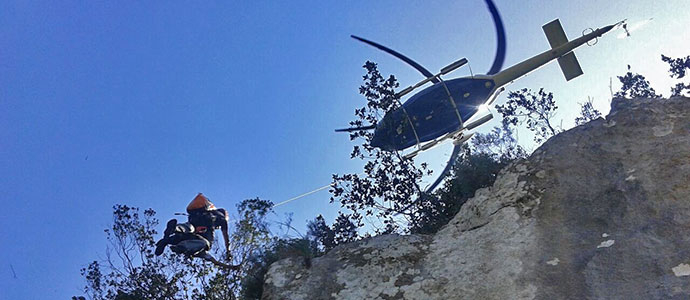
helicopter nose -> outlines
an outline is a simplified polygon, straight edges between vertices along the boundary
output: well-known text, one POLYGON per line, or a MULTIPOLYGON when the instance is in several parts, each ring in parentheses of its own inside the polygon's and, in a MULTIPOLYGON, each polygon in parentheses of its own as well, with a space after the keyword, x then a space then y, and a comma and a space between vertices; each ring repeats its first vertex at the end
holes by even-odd
POLYGON ((387 135, 377 130, 374 135, 370 143, 371 146, 374 147, 379 148, 386 151, 391 151, 395 150, 395 148, 387 135))
POLYGON ((381 148, 382 144, 381 139, 378 137, 380 136, 379 134, 375 134, 370 142, 370 145, 373 147, 381 148))
POLYGON ((385 151, 393 151, 397 150, 395 141, 396 133, 393 129, 395 124, 394 122, 394 118, 392 118, 390 112, 383 117, 381 121, 377 123, 372 139, 370 142, 370 146, 378 148, 385 151))

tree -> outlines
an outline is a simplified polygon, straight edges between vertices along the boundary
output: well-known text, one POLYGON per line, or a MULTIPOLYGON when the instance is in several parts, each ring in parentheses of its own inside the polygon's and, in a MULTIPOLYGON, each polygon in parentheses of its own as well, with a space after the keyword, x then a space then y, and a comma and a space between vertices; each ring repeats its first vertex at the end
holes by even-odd
POLYGON ((686 74, 686 69, 690 70, 690 56, 686 56, 685 58, 675 58, 668 57, 662 54, 661 56, 661 60, 669 64, 669 71, 672 75, 671 76, 679 79, 684 77, 686 74))
MULTIPOLYGON (((273 204, 269 201, 256 198, 242 201, 237 207, 240 218, 235 224, 232 236, 231 251, 234 262, 243 266, 240 270, 232 271, 221 269, 210 263, 167 252, 160 256, 154 256, 154 238, 157 234, 156 228, 159 224, 152 209, 147 209, 142 214, 138 208, 115 204, 113 214, 113 225, 105 231, 108 243, 105 260, 92 262, 80 271, 87 281, 83 292, 92 299, 233 299, 240 295, 241 279, 248 276, 248 271, 253 269, 251 258, 272 242, 267 222, 265 218, 273 204)), ((215 257, 223 257, 220 247, 214 246, 212 250, 215 257)))
POLYGON ((108 246, 106 250, 106 258, 104 262, 94 261, 81 271, 87 282, 84 292, 93 299, 123 299, 128 297, 132 299, 174 299, 187 291, 191 289, 190 269, 193 263, 168 254, 160 258, 153 256, 155 228, 158 224, 158 220, 154 218, 155 212, 150 209, 144 211, 142 216, 139 209, 123 205, 115 205, 113 215, 113 224, 110 228, 105 230, 108 246))
POLYGON ((686 96, 690 96, 690 84, 682 83, 677 83, 671 90, 672 96, 681 96, 685 95, 686 96))
POLYGON ((316 251, 316 255, 321 255, 326 253, 338 245, 358 240, 361 237, 358 232, 358 228, 362 227, 361 217, 344 214, 340 211, 332 226, 327 225, 322 215, 317 216, 314 220, 307 222, 308 232, 307 238, 313 242, 313 247, 316 251), (361 223, 357 224, 353 222, 353 219, 361 223))
POLYGON ((546 93, 542 87, 537 93, 533 93, 530 89, 524 88, 518 91, 511 91, 508 96, 506 105, 496 105, 497 111, 503 115, 503 128, 514 128, 519 124, 526 123, 528 129, 535 133, 534 141, 540 143, 548 138, 557 134, 563 130, 560 127, 553 124, 553 119, 557 108, 551 92, 546 93))
POLYGON ((519 145, 512 129, 504 124, 502 127, 494 127, 490 133, 476 133, 472 139, 472 148, 474 153, 481 153, 489 155, 501 162, 507 162, 526 157, 527 153, 523 147, 519 145))
POLYGON ((576 125, 581 125, 601 117, 601 113, 593 107, 593 99, 589 97, 587 101, 583 103, 580 103, 580 116, 576 117, 575 120, 576 125))
POLYGON ((358 240, 360 237, 358 233, 358 228, 364 225, 361 220, 361 216, 356 213, 350 214, 344 214, 340 211, 337 218, 332 226, 332 230, 334 234, 334 245, 344 244, 358 240))
POLYGON ((452 169, 452 173, 446 181, 444 186, 432 195, 424 195, 428 197, 434 197, 433 201, 424 201, 416 220, 411 223, 410 229, 411 233, 434 234, 455 217, 467 200, 473 197, 478 189, 491 186, 495 181, 499 171, 512 162, 526 157, 527 153, 517 142, 511 129, 507 127, 495 127, 492 131, 484 134, 476 133, 472 140, 471 145, 463 145, 463 149, 452 169))
POLYGON ((308 222, 307 226, 308 230, 307 234, 314 243, 315 248, 319 250, 319 254, 325 253, 329 251, 336 246, 335 232, 326 222, 322 215, 318 215, 314 220, 308 222))
MULTIPOLYGON (((690 56, 683 58, 673 58, 661 55, 661 60, 669 64, 669 69, 670 77, 679 79, 683 78, 686 74, 687 70, 686 69, 690 70, 690 56)), ((679 82, 673 87, 671 91, 673 96, 681 96, 685 93, 686 95, 690 96, 690 84, 686 83, 679 82)))
MULTIPOLYGON (((622 84, 621 90, 613 95, 616 97, 631 99, 640 97, 643 98, 661 98, 663 95, 656 94, 655 90, 650 86, 650 84, 643 75, 637 74, 629 71, 623 76, 617 76, 619 80, 622 84)), ((628 70, 631 70, 630 65, 628 65, 628 70)))
MULTIPOLYGON (((371 146, 373 132, 362 130, 350 132, 350 139, 358 142, 351 153, 351 158, 355 158, 365 161, 363 176, 358 174, 334 174, 330 192, 332 193, 331 202, 339 201, 341 205, 352 213, 339 216, 339 218, 349 218, 354 225, 358 227, 364 226, 360 218, 372 216, 377 218, 384 226, 375 228, 376 233, 388 233, 402 230, 396 214, 409 205, 423 193, 418 183, 423 175, 431 173, 423 163, 418 168, 411 159, 405 159, 397 152, 388 152, 371 146)), ((355 110, 356 119, 349 124, 354 127, 375 126, 380 117, 400 106, 394 90, 399 86, 394 76, 384 78, 379 72, 375 63, 366 62, 364 66, 368 73, 363 76, 364 84, 359 88, 360 94, 364 95, 367 101, 366 105, 355 110)), ((415 214, 414 210, 402 212, 404 216, 409 217, 415 214)))

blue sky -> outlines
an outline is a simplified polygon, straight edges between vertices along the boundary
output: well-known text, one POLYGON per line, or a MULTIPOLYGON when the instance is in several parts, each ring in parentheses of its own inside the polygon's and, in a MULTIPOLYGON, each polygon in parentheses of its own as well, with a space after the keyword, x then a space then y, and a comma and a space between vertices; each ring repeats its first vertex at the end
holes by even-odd
MULTIPOLYGON (((221 207, 233 208, 242 199, 259 197, 279 202, 330 183, 331 173, 357 172, 359 163, 349 160, 350 143, 347 135, 333 133, 333 129, 345 126, 363 100, 357 92, 363 73, 362 64, 368 59, 378 62, 382 73, 396 75, 403 86, 414 84, 422 77, 404 63, 349 38, 350 33, 366 37, 404 53, 433 71, 466 56, 475 74, 488 71, 495 49, 494 27, 482 0, 457 1, 297 2, 256 1, 241 3, 125 2, 67 1, 60 3, 25 1, 0 2, 0 193, 4 197, 0 223, 0 299, 25 299, 68 298, 79 293, 84 283, 78 271, 90 261, 103 257, 105 245, 103 229, 110 225, 112 206, 117 203, 155 209, 164 221, 180 210, 200 191, 221 207)), ((608 25, 628 17, 631 23, 654 19, 627 39, 616 39, 617 32, 604 36, 595 47, 582 47, 576 51, 585 75, 566 83, 556 64, 549 65, 514 83, 509 89, 544 87, 554 92, 565 128, 571 126, 579 103, 592 96, 598 109, 608 112, 609 78, 625 73, 627 64, 650 79, 657 90, 668 95, 666 68, 658 57, 662 53, 675 57, 688 55, 688 0, 657 1, 633 0, 617 6, 608 1, 495 1, 507 30, 508 53, 505 66, 509 66, 548 48, 540 26, 559 17, 570 39, 579 36, 584 28, 608 25)), ((328 192, 321 192, 275 209, 279 215, 292 212, 297 226, 321 213, 332 221, 338 205, 328 203, 328 192)), ((438 169, 445 162, 451 146, 444 145, 419 157, 438 169)), ((463 68, 449 77, 469 75, 469 68, 463 68)))

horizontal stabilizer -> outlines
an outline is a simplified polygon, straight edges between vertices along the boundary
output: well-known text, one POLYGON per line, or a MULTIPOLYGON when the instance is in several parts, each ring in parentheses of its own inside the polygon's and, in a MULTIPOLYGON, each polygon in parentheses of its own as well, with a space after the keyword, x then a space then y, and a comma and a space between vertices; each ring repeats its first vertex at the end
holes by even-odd
POLYGON ((573 51, 561 57, 557 60, 562 71, 567 81, 569 81, 583 74, 583 72, 577 59, 573 51))
POLYGON ((334 131, 339 132, 349 132, 363 130, 370 130, 375 128, 377 126, 375 125, 368 125, 370 126, 355 127, 351 128, 337 129, 334 131))
POLYGON ((552 48, 556 48, 565 44, 568 42, 567 36, 566 36, 564 31, 558 18, 552 21, 546 24, 542 27, 551 47, 552 48))
MULTIPOLYGON (((568 39, 559 20, 557 19, 544 25, 543 29, 546 36, 552 49, 555 49, 568 43, 568 39)), ((559 65, 567 81, 569 81, 583 74, 583 72, 575 55, 572 51, 558 58, 559 65)))

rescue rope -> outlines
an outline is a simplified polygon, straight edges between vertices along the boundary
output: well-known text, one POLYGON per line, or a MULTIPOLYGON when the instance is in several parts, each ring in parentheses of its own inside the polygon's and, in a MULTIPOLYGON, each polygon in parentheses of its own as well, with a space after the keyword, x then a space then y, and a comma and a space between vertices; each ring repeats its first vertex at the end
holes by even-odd
POLYGON ((288 203, 299 199, 315 193, 328 188, 332 185, 329 184, 318 188, 316 189, 305 193, 294 197, 275 204, 271 207, 277 207, 281 205, 286 204, 288 203))

